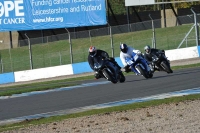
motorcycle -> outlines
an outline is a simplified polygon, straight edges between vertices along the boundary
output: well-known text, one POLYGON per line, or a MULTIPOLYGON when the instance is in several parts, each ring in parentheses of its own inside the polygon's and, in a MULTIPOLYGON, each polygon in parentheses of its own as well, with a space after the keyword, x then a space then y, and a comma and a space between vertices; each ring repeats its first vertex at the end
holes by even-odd
MULTIPOLYGON (((133 58, 127 58, 125 59, 128 65, 131 66, 134 64, 135 64, 134 66, 138 73, 147 79, 150 78, 154 77, 153 76, 153 74, 150 69, 149 65, 147 65, 148 68, 145 67, 143 63, 144 62, 146 62, 146 61, 141 55, 134 53, 132 55, 133 58), (143 62, 142 61, 143 59, 143 62)), ((131 68, 132 67, 129 67, 129 72, 131 68)))
POLYGON ((165 55, 164 52, 158 52, 156 56, 155 54, 152 58, 152 63, 150 65, 152 71, 154 72, 156 68, 157 69, 159 70, 157 71, 164 71, 168 73, 173 73, 173 71, 170 66, 170 62, 169 61, 165 55))
POLYGON ((120 83, 125 82, 125 77, 121 70, 122 69, 120 69, 112 62, 108 60, 110 59, 105 59, 100 56, 96 57, 94 57, 94 70, 97 71, 100 76, 115 84, 115 83, 120 82, 120 83))

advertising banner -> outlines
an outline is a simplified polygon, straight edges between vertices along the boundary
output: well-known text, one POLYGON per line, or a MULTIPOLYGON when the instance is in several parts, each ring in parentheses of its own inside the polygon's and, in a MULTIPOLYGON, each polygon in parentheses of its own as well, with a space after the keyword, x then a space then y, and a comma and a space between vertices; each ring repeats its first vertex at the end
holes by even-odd
POLYGON ((8 31, 31 30, 44 29, 63 28, 76 27, 87 26, 104 25, 107 23, 106 18, 106 13, 105 0, 0 0, 0 31, 8 31))

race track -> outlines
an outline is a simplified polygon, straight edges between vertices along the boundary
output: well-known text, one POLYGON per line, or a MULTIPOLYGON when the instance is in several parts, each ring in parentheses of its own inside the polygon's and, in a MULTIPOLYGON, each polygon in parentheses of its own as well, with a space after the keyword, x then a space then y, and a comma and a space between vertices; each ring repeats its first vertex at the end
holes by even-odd
MULTIPOLYGON (((175 70, 173 74, 168 74, 164 72, 155 72, 153 79, 145 79, 144 77, 140 76, 131 75, 126 77, 126 83, 119 83, 115 84, 109 83, 101 84, 94 86, 87 86, 87 84, 83 87, 79 87, 71 89, 61 91, 57 91, 33 95, 29 96, 25 96, 13 98, 0 99, 0 121, 20 117, 38 114, 56 111, 76 108, 105 103, 123 100, 149 96, 159 94, 189 89, 196 88, 200 88, 199 76, 200 78, 200 68, 190 68, 192 69, 175 70)), ((85 83, 98 82, 103 82, 107 80, 101 79, 99 80, 95 80, 85 81, 85 83)))

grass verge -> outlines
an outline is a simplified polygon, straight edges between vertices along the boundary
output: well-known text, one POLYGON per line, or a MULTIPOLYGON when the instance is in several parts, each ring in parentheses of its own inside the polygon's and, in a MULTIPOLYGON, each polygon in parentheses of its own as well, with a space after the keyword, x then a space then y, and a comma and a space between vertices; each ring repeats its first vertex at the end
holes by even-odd
POLYGON ((180 102, 192 100, 200 100, 200 94, 196 94, 194 95, 190 95, 179 97, 168 98, 159 100, 156 100, 144 102, 131 104, 120 106, 111 107, 102 109, 96 109, 88 111, 77 113, 65 115, 60 116, 56 116, 45 118, 38 119, 32 120, 26 120, 22 122, 13 124, 6 125, 0 126, 0 132, 5 131, 12 130, 16 130, 20 128, 25 128, 29 126, 44 124, 55 122, 57 122, 71 118, 74 118, 86 116, 98 114, 107 114, 112 112, 116 112, 123 111, 132 110, 141 108, 145 108, 153 106, 157 106, 163 104, 179 103, 180 102))
MULTIPOLYGON (((95 109, 78 113, 70 114, 66 115, 56 116, 45 118, 36 119, 30 120, 26 120, 22 122, 18 123, 4 125, 0 126, 0 132, 5 131, 12 130, 16 130, 20 128, 24 128, 30 126, 44 124, 61 121, 66 119, 73 118, 81 117, 86 116, 98 114, 105 114, 113 112, 121 111, 132 110, 140 108, 146 108, 152 106, 157 106, 163 104, 177 103, 179 102, 191 100, 200 100, 200 94, 197 94, 193 95, 189 95, 185 96, 168 98, 159 100, 155 100, 144 102, 136 103, 120 106, 111 107, 102 109, 95 109)), ((28 86, 30 88, 31 88, 31 86, 42 86, 40 90, 50 89, 49 85, 51 86, 53 84, 56 86, 62 86, 61 83, 73 83, 77 81, 90 79, 94 76, 84 76, 86 77, 75 78, 63 80, 54 81, 50 81, 46 82, 38 83, 23 85, 13 87, 7 87, 7 89, 20 88, 28 86)), ((188 68, 199 67, 200 65, 200 63, 196 63, 198 64, 194 64, 182 66, 175 66, 171 68, 174 70, 188 68)), ((30 91, 31 89, 25 89, 22 91, 30 91)), ((11 92, 14 93, 13 89, 10 93, 11 95, 11 92)), ((129 74, 124 74, 127 75, 131 75, 129 74)))
MULTIPOLYGON (((86 76, 82 77, 74 78, 59 80, 50 81, 34 83, 30 84, 32 83, 21 85, 12 86, 6 87, 0 87, 0 96, 10 96, 14 94, 18 94, 30 92, 37 91, 41 91, 48 90, 56 88, 66 87, 71 86, 80 85, 80 81, 87 80, 95 79, 94 78, 93 74, 92 76, 86 76)), ((173 66, 172 69, 174 70, 188 68, 195 67, 199 67, 200 65, 200 63, 196 63, 198 64, 193 64, 181 66, 173 66)), ((125 76, 133 74, 134 73, 127 73, 129 74, 124 73, 125 76)))
POLYGON ((86 79, 91 79, 94 77, 92 76, 84 76, 86 77, 81 77, 73 78, 58 80, 47 81, 43 82, 31 83, 20 85, 16 85, 5 87, 0 87, 0 96, 10 96, 14 94, 18 94, 30 92, 37 91, 41 91, 53 89, 58 88, 64 87, 73 86, 80 84, 79 81, 88 80, 86 79))

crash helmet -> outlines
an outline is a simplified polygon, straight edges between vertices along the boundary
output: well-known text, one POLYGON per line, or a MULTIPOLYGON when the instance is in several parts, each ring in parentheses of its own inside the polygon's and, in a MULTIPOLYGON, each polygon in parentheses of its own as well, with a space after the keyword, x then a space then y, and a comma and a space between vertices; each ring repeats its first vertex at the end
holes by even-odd
POLYGON ((151 47, 148 45, 144 47, 144 49, 147 55, 148 54, 151 52, 151 47))
POLYGON ((90 46, 88 52, 89 50, 89 54, 92 58, 93 57, 97 54, 97 51, 95 47, 94 46, 90 46))
POLYGON ((127 53, 128 49, 128 46, 127 45, 123 43, 123 44, 120 45, 120 49, 123 53, 127 53))

